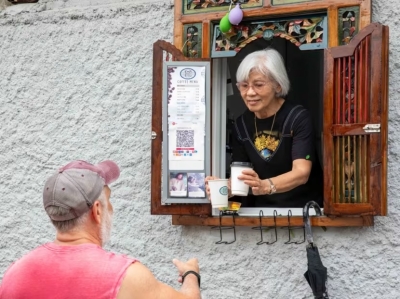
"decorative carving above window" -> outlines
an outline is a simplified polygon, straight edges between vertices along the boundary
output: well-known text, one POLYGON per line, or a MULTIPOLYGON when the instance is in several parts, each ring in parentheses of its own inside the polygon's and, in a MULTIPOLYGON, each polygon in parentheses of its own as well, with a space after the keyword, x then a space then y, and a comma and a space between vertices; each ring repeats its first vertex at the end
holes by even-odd
POLYGON ((272 0, 272 5, 281 5, 290 4, 306 2, 318 1, 320 0, 272 0))
POLYGON ((190 24, 184 25, 183 42, 182 53, 187 57, 196 58, 200 58, 202 55, 202 26, 201 22, 196 24, 190 24))
MULTIPOLYGON (((224 10, 228 11, 231 4, 231 0, 183 0, 183 14, 194 14, 208 12, 224 11, 224 10)), ((233 0, 233 3, 240 3, 242 9, 260 7, 263 5, 263 0, 233 0)))
POLYGON ((235 26, 227 33, 221 33, 217 24, 214 28, 214 37, 213 42, 212 57, 226 57, 233 56, 248 44, 257 39, 262 38, 269 40, 275 37, 280 37, 288 40, 303 50, 312 49, 322 49, 327 47, 326 32, 327 27, 326 20, 326 16, 315 16, 310 18, 275 20, 270 20, 266 22, 243 22, 239 25, 235 26))
POLYGON ((342 8, 338 10, 339 22, 338 21, 339 27, 339 38, 338 45, 345 45, 349 43, 353 37, 357 34, 359 29, 358 26, 360 16, 359 15, 359 5, 354 7, 350 7, 342 8))

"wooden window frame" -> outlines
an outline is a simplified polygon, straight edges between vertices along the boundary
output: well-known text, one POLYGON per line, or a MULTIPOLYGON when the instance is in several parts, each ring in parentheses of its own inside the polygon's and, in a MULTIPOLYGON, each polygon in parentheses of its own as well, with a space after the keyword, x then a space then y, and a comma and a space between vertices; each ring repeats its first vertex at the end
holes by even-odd
MULTIPOLYGON (((182 0, 175 0, 174 46, 164 41, 158 41, 154 44, 153 55, 153 115, 157 115, 162 112, 162 87, 162 60, 164 51, 170 53, 174 59, 183 61, 194 60, 209 61, 211 50, 210 43, 212 39, 212 22, 216 22, 222 18, 226 12, 210 12, 186 15, 182 15, 182 0), (183 30, 189 24, 198 24, 201 23, 201 58, 189 58, 183 55, 180 50, 184 45, 183 30)), ((338 31, 339 26, 338 15, 339 9, 358 6, 360 15, 358 26, 360 30, 367 26, 371 21, 371 1, 355 0, 346 1, 342 0, 325 0, 275 6, 271 5, 271 0, 264 0, 262 7, 244 10, 244 18, 273 18, 301 13, 305 14, 326 11, 328 16, 328 46, 329 50, 325 50, 325 64, 330 64, 330 54, 340 52, 347 47, 347 51, 351 51, 350 46, 344 46, 338 47, 339 40, 338 31)), ((221 218, 211 215, 211 205, 204 204, 168 205, 161 205, 161 167, 157 172, 157 168, 152 167, 151 210, 152 214, 172 215, 172 225, 194 225, 205 226, 232 225, 230 218, 221 218)), ((370 209, 363 213, 346 213, 346 207, 340 207, 336 206, 336 210, 328 205, 329 216, 312 217, 311 222, 313 226, 374 226, 374 212, 370 209)), ((384 105, 378 109, 383 109, 383 125, 380 141, 384 155, 380 162, 382 166, 378 172, 386 176, 387 166, 387 106, 384 105)), ((260 224, 259 217, 239 216, 235 218, 237 226, 256 226, 260 224)), ((161 148, 162 142, 153 141, 152 148, 152 166, 161 163, 161 148)), ((380 193, 379 212, 382 216, 386 214, 386 187, 379 184, 381 188, 380 193)), ((153 116, 152 125, 152 130, 157 134, 162 134, 159 130, 162 120, 153 116)), ((382 67, 380 84, 388 84, 388 78, 387 67, 382 67)), ((269 226, 275 226, 274 217, 265 216, 262 221, 262 225, 269 226)), ((280 216, 276 218, 276 226, 287 226, 287 216, 280 216)), ((303 220, 301 216, 293 216, 290 223, 294 226, 303 225, 303 220)), ((383 57, 387 65, 388 51, 386 46, 382 45, 383 57)), ((383 102, 387 103, 387 90, 381 96, 383 102)), ((324 128, 324 139, 332 128, 324 128)), ((325 72, 326 79, 330 79, 330 72, 325 72)), ((324 101, 330 91, 325 89, 324 101)), ((384 35, 388 34, 387 28, 383 30, 384 35)))

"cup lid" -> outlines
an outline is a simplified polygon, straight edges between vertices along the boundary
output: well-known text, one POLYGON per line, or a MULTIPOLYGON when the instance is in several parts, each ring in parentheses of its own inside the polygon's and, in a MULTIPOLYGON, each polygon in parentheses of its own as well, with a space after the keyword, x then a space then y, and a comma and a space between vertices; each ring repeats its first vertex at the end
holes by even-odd
POLYGON ((231 167, 234 166, 247 167, 251 167, 252 169, 252 163, 248 162, 240 162, 236 161, 231 163, 231 167))

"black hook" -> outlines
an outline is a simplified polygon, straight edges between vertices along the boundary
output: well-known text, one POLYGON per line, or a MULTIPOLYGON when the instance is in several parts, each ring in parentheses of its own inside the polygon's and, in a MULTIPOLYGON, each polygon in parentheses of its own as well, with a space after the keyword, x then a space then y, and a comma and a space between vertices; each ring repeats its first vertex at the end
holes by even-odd
POLYGON ((290 220, 292 216, 292 212, 290 209, 288 212, 288 217, 287 215, 288 221, 288 230, 289 240, 283 244, 301 244, 305 242, 306 238, 304 226, 292 227, 291 224, 290 220), (291 234, 294 229, 303 229, 303 241, 291 241, 291 234))
POLYGON ((306 233, 308 243, 309 243, 312 248, 313 246, 313 239, 311 226, 309 213, 309 209, 312 207, 313 207, 317 215, 318 216, 322 216, 322 214, 320 206, 315 201, 311 201, 307 203, 306 204, 303 209, 303 221, 306 233))
POLYGON ((260 230, 261 239, 262 240, 256 243, 258 245, 265 244, 270 245, 275 243, 276 241, 277 243, 277 230, 276 219, 277 215, 278 215, 276 210, 274 210, 274 224, 275 236, 275 240, 272 242, 263 241, 263 230, 264 228, 268 228, 268 226, 262 226, 262 218, 264 215, 263 210, 260 210, 259 215, 259 226, 251 228, 253 229, 260 230))
POLYGON ((224 211, 220 210, 219 215, 219 226, 214 226, 210 228, 213 229, 219 228, 220 234, 220 240, 215 243, 216 244, 231 244, 235 242, 236 240, 236 235, 235 220, 235 216, 239 215, 238 214, 236 211, 232 211, 230 210, 224 211), (233 229, 234 236, 234 240, 230 242, 224 241, 222 241, 222 230, 226 230, 227 229, 233 229), (229 216, 232 215, 233 221, 233 226, 222 226, 222 217, 225 216, 229 216))

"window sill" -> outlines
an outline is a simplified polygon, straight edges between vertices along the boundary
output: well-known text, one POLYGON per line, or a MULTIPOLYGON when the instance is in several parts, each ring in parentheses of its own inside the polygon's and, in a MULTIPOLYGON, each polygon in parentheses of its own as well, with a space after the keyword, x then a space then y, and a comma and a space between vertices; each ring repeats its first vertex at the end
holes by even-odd
MULTIPOLYGON (((370 215, 365 216, 337 217, 332 218, 325 216, 311 216, 310 219, 312 226, 337 227, 353 227, 374 226, 374 216, 370 215)), ((172 225, 199 226, 220 226, 220 220, 218 216, 208 216, 204 217, 198 216, 190 216, 172 215, 172 225)), ((252 217, 236 216, 235 221, 236 226, 245 226, 254 227, 260 225, 259 216, 252 217)), ((290 219, 290 226, 303 226, 303 218, 300 216, 292 216, 290 219)), ((278 216, 276 219, 276 226, 281 227, 288 226, 288 220, 287 216, 278 216)), ((274 227, 274 217, 270 216, 262 217, 262 226, 267 226, 274 227)), ((221 226, 232 226, 232 216, 225 216, 221 218, 221 226)))

